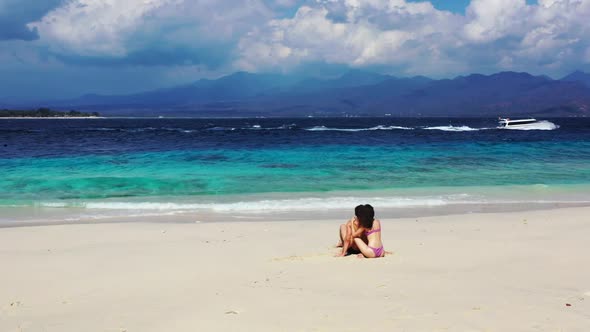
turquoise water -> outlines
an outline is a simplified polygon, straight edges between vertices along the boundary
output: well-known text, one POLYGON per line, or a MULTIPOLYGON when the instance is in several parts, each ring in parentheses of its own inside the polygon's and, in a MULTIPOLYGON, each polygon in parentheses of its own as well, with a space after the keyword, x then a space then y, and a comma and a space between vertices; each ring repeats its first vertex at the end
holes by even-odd
MULTIPOLYGON (((590 185, 590 134, 587 126, 562 120, 559 129, 548 131, 510 132, 489 127, 486 121, 445 127, 441 130, 427 130, 423 119, 408 120, 404 123, 387 123, 382 119, 346 120, 322 119, 317 123, 291 125, 295 120, 243 120, 209 120, 179 120, 173 124, 150 120, 149 124, 132 122, 123 127, 118 119, 97 123, 74 122, 68 127, 52 128, 41 122, 42 128, 5 129, 2 133, 8 136, 4 158, 0 158, 0 206, 86 206, 90 203, 109 202, 113 208, 132 201, 139 210, 142 202, 161 203, 178 202, 200 204, 227 203, 229 197, 234 197, 233 203, 251 201, 247 196, 256 197, 258 204, 282 193, 294 193, 300 200, 319 195, 326 200, 333 193, 354 193, 371 199, 371 192, 389 192, 398 203, 408 198, 422 197, 425 204, 432 203, 430 192, 436 192, 436 198, 448 203, 464 192, 461 200, 482 199, 488 189, 478 193, 476 188, 513 187, 575 188, 581 194, 585 185, 590 185), (431 188, 455 188, 445 193, 431 188), (377 127, 390 129, 365 130, 377 127)), ((545 190, 546 196, 534 198, 552 200, 551 194, 558 191, 545 190)))
POLYGON ((384 147, 350 147, 332 146, 291 149, 287 151, 277 149, 178 151, 101 156, 49 158, 14 158, 0 161, 4 176, 0 180, 0 199, 5 203, 43 199, 60 199, 150 196, 217 195, 275 192, 320 192, 324 191, 394 189, 418 187, 516 185, 537 184, 551 185, 586 183, 590 176, 590 168, 586 158, 560 157, 567 154, 574 155, 581 149, 590 149, 590 143, 560 144, 531 143, 526 145, 499 144, 495 145, 468 144, 440 146, 384 147))

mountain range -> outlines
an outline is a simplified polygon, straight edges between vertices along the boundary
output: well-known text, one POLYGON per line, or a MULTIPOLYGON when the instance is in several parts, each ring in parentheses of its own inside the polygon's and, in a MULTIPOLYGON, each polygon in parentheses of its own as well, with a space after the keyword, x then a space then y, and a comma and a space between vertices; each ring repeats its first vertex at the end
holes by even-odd
POLYGON ((468 117, 533 116, 555 117, 568 116, 590 116, 590 74, 578 71, 557 80, 544 76, 535 76, 527 73, 503 72, 490 75, 475 74, 448 79, 436 80, 421 76, 402 78, 357 70, 352 70, 338 77, 329 79, 306 78, 275 74, 256 74, 239 72, 214 80, 202 79, 190 84, 129 95, 106 95, 88 94, 75 99, 45 102, 42 106, 63 109, 75 109, 85 111, 97 111, 106 116, 195 116, 350 116, 360 115, 373 116, 457 116, 468 117))

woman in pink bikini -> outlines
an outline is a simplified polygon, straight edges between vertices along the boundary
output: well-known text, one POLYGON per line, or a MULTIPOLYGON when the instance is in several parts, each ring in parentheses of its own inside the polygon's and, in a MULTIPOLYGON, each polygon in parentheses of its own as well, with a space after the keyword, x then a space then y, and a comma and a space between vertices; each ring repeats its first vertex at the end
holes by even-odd
POLYGON ((362 255, 367 258, 375 258, 384 257, 385 252, 381 238, 381 225, 380 221, 374 218, 374 210, 372 206, 366 203, 361 209, 359 217, 359 222, 362 228, 364 228, 364 234, 367 239, 367 244, 361 238, 357 237, 354 238, 354 242, 361 252, 362 255))
POLYGON ((360 251, 359 257, 374 258, 384 257, 385 252, 381 238, 381 224, 379 220, 374 219, 374 208, 369 204, 357 206, 355 209, 356 218, 354 218, 345 226, 351 225, 350 230, 346 230, 345 234, 343 234, 341 225, 341 238, 343 245, 342 253, 338 256, 345 256, 347 247, 346 244, 350 243, 350 247, 360 251), (358 222, 358 227, 355 231, 354 227, 358 222))

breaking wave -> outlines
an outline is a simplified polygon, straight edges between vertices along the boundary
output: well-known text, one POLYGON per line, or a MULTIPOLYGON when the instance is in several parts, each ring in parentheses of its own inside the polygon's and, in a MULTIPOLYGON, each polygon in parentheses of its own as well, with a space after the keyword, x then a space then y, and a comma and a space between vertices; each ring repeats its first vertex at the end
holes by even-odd
POLYGON ((265 199, 253 201, 195 203, 179 202, 116 202, 112 201, 78 202, 39 202, 38 207, 55 208, 79 208, 91 210, 158 211, 162 212, 203 211, 209 211, 221 213, 251 213, 303 211, 317 211, 341 209, 348 209, 362 201, 370 201, 382 208, 432 207, 443 206, 449 204, 465 203, 466 195, 450 195, 444 196, 404 197, 335 197, 317 198, 311 197, 292 199, 265 199))
POLYGON ((324 126, 316 126, 309 128, 304 129, 310 131, 331 131, 354 132, 366 131, 385 130, 411 130, 415 128, 413 128, 398 126, 387 126, 379 125, 374 127, 366 128, 332 128, 324 126))

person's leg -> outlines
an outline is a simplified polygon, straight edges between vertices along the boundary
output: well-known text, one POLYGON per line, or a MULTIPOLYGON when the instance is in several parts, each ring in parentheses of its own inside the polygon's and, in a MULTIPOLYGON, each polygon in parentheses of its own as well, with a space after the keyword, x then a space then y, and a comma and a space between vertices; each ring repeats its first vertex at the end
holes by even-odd
POLYGON ((354 241, 353 240, 350 244, 349 248, 349 252, 354 253, 359 253, 360 251, 358 247, 354 241))
POLYGON ((359 238, 355 238, 354 241, 357 246, 364 257, 369 258, 375 258, 376 256, 374 251, 363 241, 359 238))
POLYGON ((343 257, 341 256, 346 256, 351 243, 350 237, 352 233, 352 231, 348 224, 343 226, 345 227, 343 229, 341 226, 341 229, 342 249, 340 253, 335 256, 343 257))
POLYGON ((344 240, 346 233, 347 224, 342 224, 340 225, 339 234, 339 241, 336 247, 341 247, 343 246, 344 240))
MULTIPOLYGON (((350 247, 349 250, 352 250, 354 254, 355 253, 359 253, 360 251, 360 250, 357 245, 355 241, 352 241, 351 245, 350 243, 350 247)), ((365 234, 363 233, 360 238, 365 244, 369 241, 368 240, 365 234)))
POLYGON ((352 229, 352 227, 353 219, 349 219, 345 224, 341 224, 340 226, 340 230, 339 235, 340 236, 338 244, 337 243, 336 247, 342 247, 344 241, 342 240, 346 238, 347 227, 348 228, 352 229))

